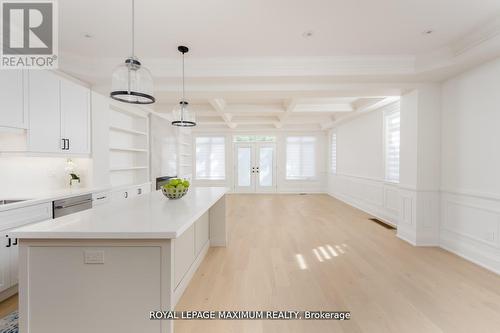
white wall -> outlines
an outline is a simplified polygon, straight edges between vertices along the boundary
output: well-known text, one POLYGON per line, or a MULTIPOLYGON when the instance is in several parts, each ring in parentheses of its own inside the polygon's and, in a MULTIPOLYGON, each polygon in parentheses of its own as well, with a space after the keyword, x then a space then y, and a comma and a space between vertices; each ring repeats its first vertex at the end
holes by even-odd
MULTIPOLYGON (((226 186, 234 191, 234 154, 233 135, 261 135, 276 136, 276 181, 277 187, 276 191, 279 193, 320 193, 325 192, 325 183, 327 176, 326 133, 322 131, 304 132, 293 132, 275 131, 271 130, 264 132, 226 132, 219 134, 215 134, 212 132, 205 133, 201 131, 193 132, 193 141, 196 136, 224 136, 226 139, 226 179, 223 181, 218 181, 196 180, 193 173, 194 180, 194 184, 198 186, 226 186), (313 136, 317 137, 316 156, 317 179, 305 181, 295 180, 286 180, 286 136, 313 136)), ((194 154, 193 153, 193 167, 196 163, 194 154)))
POLYGON ((440 240, 441 246, 499 273, 500 269, 500 144, 500 58, 447 81, 442 86, 442 146, 441 217, 440 240))
POLYGON ((383 115, 385 111, 390 111, 400 107, 398 102, 352 119, 340 124, 328 134, 328 149, 330 153, 330 136, 334 130, 337 135, 337 174, 329 174, 327 193, 349 204, 365 211, 391 224, 396 225, 398 221, 399 209, 399 203, 398 190, 396 185, 385 181, 384 158, 384 120, 383 115))
POLYGON ((379 110, 367 114, 346 123, 342 124, 336 129, 337 137, 337 170, 338 174, 369 178, 380 180, 384 179, 384 165, 383 152, 384 148, 383 139, 383 110, 379 110))

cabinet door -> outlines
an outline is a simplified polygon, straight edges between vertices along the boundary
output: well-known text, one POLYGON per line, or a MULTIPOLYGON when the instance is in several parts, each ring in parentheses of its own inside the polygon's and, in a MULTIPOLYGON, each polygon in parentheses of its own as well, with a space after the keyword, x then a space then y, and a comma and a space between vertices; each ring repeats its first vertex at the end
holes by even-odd
POLYGON ((62 152, 61 135, 61 126, 59 92, 59 78, 54 74, 45 70, 31 70, 29 73, 29 131, 29 150, 35 152, 62 152))
POLYGON ((90 90, 71 81, 62 78, 60 85, 61 121, 61 132, 62 138, 68 139, 69 148, 66 152, 78 154, 86 154, 90 153, 90 90))
POLYGON ((207 212, 199 218, 195 223, 195 255, 198 256, 198 255, 201 251, 209 239, 209 213, 207 212))
POLYGON ((10 267, 11 245, 9 246, 8 236, 5 232, 0 232, 0 292, 5 290, 11 287, 10 274, 11 269, 10 267))
POLYGON ((193 262, 195 258, 195 237, 194 224, 189 228, 184 233, 174 240, 174 287, 176 288, 182 280, 193 262))
POLYGON ((9 262, 9 267, 10 279, 9 281, 11 286, 18 284, 18 257, 19 251, 18 240, 13 238, 11 238, 11 242, 9 262))
POLYGON ((19 128, 27 128, 27 108, 25 108, 24 95, 24 70, 3 70, 0 76, 0 99, 2 106, 0 109, 0 126, 19 128))

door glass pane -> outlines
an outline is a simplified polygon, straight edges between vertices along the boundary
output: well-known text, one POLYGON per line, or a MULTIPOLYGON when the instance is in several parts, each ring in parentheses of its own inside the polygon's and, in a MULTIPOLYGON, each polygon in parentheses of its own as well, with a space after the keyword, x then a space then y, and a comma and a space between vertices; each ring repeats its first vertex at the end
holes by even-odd
POLYGON ((259 154, 260 158, 259 165, 259 186, 273 186, 273 161, 274 147, 261 147, 259 154))
POLYGON ((237 152, 238 150, 238 186, 251 186, 251 147, 238 147, 237 152))

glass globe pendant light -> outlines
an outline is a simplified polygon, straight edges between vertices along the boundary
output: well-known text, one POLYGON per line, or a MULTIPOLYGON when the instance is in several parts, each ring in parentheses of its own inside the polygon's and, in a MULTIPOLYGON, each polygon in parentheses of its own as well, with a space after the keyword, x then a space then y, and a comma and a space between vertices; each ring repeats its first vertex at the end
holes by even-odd
POLYGON ((178 106, 173 110, 173 114, 174 120, 171 124, 174 126, 183 127, 192 127, 196 126, 195 114, 188 109, 188 103, 185 98, 185 80, 184 59, 185 53, 189 52, 189 48, 185 46, 179 46, 178 49, 182 54, 182 98, 178 106))
POLYGON ((132 32, 131 36, 132 40, 132 51, 131 56, 115 69, 112 75, 112 90, 109 97, 122 102, 136 104, 151 104, 155 102, 155 98, 153 96, 153 79, 151 73, 147 68, 143 67, 140 61, 135 56, 134 50, 135 46, 135 1, 132 0, 132 32))

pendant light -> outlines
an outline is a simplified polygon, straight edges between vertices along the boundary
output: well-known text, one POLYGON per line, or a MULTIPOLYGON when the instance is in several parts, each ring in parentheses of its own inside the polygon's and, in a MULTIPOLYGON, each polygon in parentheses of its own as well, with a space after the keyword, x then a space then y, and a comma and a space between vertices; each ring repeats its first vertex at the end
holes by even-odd
POLYGON ((185 46, 179 46, 178 51, 182 53, 182 98, 179 104, 173 111, 174 120, 171 124, 174 126, 183 127, 192 127, 196 126, 195 118, 195 114, 189 111, 188 106, 189 105, 185 98, 185 71, 184 67, 185 61, 184 62, 185 54, 190 50, 185 46))
POLYGON ((132 11, 131 56, 115 69, 112 75, 112 90, 109 97, 122 102, 136 104, 151 104, 155 102, 155 98, 153 96, 153 79, 151 74, 147 68, 143 67, 140 61, 135 56, 134 50, 135 46, 135 1, 132 0, 132 11))

